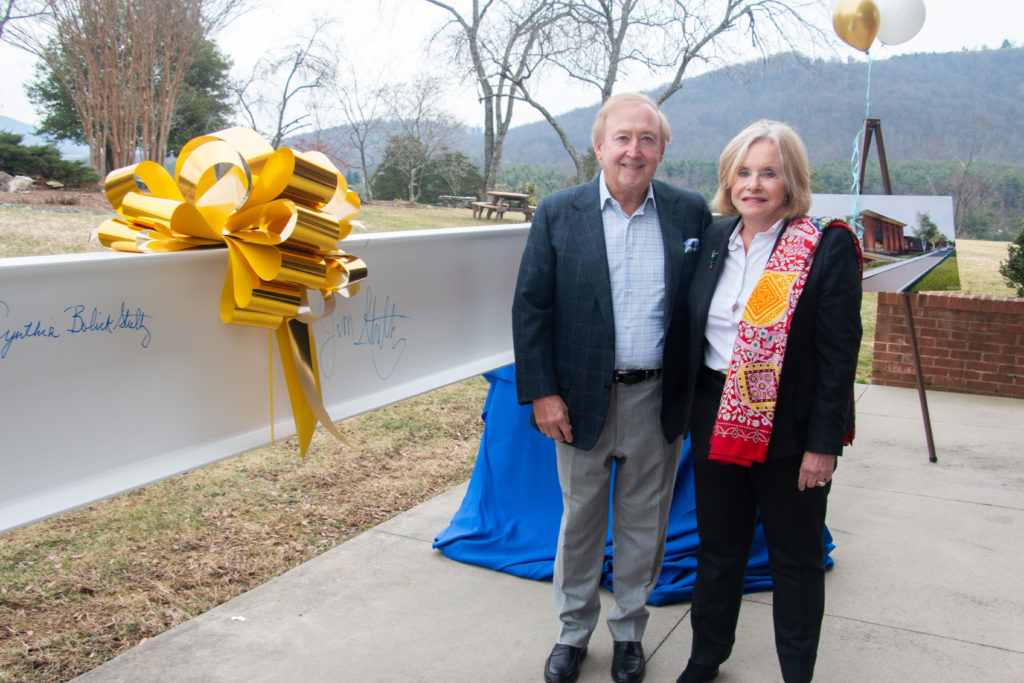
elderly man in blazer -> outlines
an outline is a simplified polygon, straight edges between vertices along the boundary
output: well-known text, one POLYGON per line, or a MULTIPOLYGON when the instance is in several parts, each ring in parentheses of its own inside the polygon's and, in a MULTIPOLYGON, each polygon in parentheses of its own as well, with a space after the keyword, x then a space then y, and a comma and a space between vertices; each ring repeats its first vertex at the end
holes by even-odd
POLYGON ((677 298, 684 297, 695 267, 701 233, 710 222, 710 211, 701 195, 652 180, 670 137, 669 125, 650 97, 623 93, 609 99, 598 113, 591 137, 603 171, 594 181, 546 196, 538 205, 522 258, 512 311, 518 394, 521 404, 531 403, 535 427, 554 440, 564 506, 554 570, 555 603, 562 626, 543 673, 548 683, 574 682, 600 614, 599 589, 611 506, 615 604, 606 618, 614 643, 611 677, 620 682, 642 681, 646 665, 641 643, 648 616, 645 605, 660 572, 672 490, 686 421, 685 388, 687 330, 685 315, 673 316, 677 298))

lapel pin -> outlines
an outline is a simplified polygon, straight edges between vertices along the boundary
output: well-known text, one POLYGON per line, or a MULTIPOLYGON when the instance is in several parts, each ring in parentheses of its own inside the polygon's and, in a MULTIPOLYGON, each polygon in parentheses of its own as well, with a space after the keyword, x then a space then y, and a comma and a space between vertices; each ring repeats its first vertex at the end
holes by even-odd
POLYGON ((713 268, 717 260, 718 256, 718 250, 713 250, 710 256, 708 268, 709 269, 713 268))

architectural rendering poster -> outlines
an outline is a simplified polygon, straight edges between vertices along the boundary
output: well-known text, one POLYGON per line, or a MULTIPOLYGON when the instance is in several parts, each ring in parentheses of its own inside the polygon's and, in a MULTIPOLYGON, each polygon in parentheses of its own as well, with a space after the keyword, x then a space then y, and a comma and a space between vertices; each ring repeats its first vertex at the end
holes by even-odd
POLYGON ((956 257, 954 215, 952 197, 941 196, 862 195, 856 198, 852 195, 814 194, 810 214, 817 216, 834 216, 846 219, 853 226, 852 214, 855 210, 864 258, 864 291, 943 291, 960 289, 960 280, 956 257))

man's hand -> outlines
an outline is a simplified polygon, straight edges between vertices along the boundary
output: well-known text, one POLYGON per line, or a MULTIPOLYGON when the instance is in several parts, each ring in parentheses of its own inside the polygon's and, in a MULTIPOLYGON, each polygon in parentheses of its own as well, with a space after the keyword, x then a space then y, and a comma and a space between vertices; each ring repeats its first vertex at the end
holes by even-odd
POLYGON ((836 456, 808 451, 804 454, 798 479, 798 490, 803 491, 807 488, 812 488, 827 485, 831 480, 836 464, 836 456))
POLYGON ((568 443, 572 443, 572 432, 568 417, 567 408, 562 398, 557 393, 533 400, 533 413, 536 424, 541 432, 554 440, 568 443))

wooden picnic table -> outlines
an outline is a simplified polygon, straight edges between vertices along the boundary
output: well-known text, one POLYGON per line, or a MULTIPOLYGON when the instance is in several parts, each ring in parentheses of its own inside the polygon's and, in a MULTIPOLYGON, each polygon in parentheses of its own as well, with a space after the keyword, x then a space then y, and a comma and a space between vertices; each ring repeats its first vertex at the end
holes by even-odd
POLYGON ((532 220, 535 207, 529 205, 529 194, 493 190, 489 190, 485 193, 493 200, 489 202, 472 202, 473 216, 482 218, 486 209, 486 219, 491 219, 493 214, 495 220, 500 220, 503 216, 504 212, 509 210, 523 212, 526 221, 532 220))

